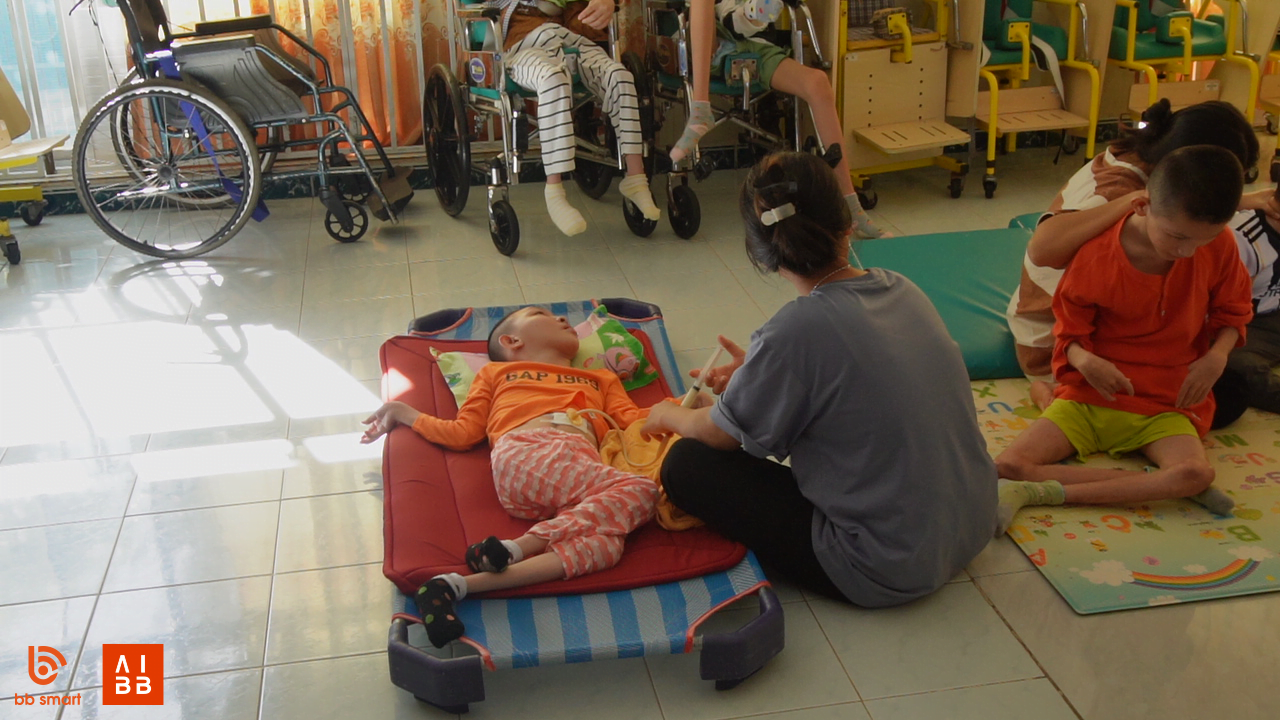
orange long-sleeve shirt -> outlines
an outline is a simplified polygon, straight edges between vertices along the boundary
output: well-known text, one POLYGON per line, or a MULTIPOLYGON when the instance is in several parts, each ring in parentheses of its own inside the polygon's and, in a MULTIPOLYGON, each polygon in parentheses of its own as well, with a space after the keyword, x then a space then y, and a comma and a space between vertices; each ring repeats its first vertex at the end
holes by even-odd
POLYGON ((1128 216, 1083 247, 1071 262, 1054 297, 1053 308, 1056 319, 1053 370, 1058 383, 1056 397, 1150 416, 1169 411, 1181 412, 1189 418, 1202 437, 1207 433, 1216 407, 1211 394, 1196 407, 1175 408, 1177 395, 1188 373, 1188 365, 1205 354, 1220 330, 1231 326, 1240 332, 1239 344, 1243 344, 1246 324, 1252 319, 1250 279, 1240 259, 1231 230, 1226 229, 1191 257, 1177 260, 1165 275, 1146 274, 1135 268, 1121 245, 1120 235, 1128 216), (1133 383, 1134 395, 1119 393, 1114 401, 1107 401, 1067 359, 1066 350, 1073 343, 1113 363, 1133 383))
MULTIPOLYGON (((444 420, 421 413, 412 428, 428 440, 454 450, 466 450, 487 437, 491 444, 503 435, 535 418, 550 413, 591 408, 605 411, 624 429, 637 420, 647 417, 648 410, 638 408, 627 394, 616 375, 606 370, 588 370, 534 362, 491 362, 481 368, 454 420, 444 420)), ((593 414, 588 416, 598 438, 603 438, 609 427, 606 421, 593 414)))

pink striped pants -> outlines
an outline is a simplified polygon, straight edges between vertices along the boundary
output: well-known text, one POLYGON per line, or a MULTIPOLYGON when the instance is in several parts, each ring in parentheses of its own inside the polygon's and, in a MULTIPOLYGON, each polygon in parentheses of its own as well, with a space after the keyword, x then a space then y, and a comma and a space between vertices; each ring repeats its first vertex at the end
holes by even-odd
POLYGON ((630 474, 604 464, 597 449, 584 437, 576 433, 550 429, 519 430, 502 436, 492 448, 491 461, 497 494, 504 507, 512 516, 540 521, 528 533, 549 542, 547 549, 559 557, 569 578, 609 568, 617 563, 622 554, 626 536, 654 516, 659 493, 656 484, 647 477, 630 474))

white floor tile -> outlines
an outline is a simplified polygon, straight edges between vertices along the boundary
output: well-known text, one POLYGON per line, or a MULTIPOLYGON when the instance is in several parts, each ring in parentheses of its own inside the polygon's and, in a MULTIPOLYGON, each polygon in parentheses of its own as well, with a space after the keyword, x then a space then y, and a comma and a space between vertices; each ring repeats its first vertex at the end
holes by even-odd
POLYGON ((307 305, 303 308, 299 336, 305 341, 376 335, 388 336, 403 333, 414 316, 412 299, 408 296, 355 300, 307 305))
POLYGON ((951 583, 926 598, 896 608, 865 610, 825 600, 808 601, 863 700, 1036 677, 1041 674, 1034 662, 972 583, 951 583))
POLYGON ((305 306, 338 301, 411 295, 407 265, 393 264, 339 268, 330 270, 310 269, 306 273, 303 300, 305 306))
POLYGON ((620 720, 659 720, 665 717, 659 706, 643 659, 636 658, 529 668, 487 674, 485 678, 486 700, 473 706, 470 715, 487 718, 521 717, 531 720, 591 720, 595 718, 616 718, 620 720))
POLYGON ((468 258, 410 263, 409 268, 413 294, 441 293, 478 288, 503 288, 517 285, 516 273, 510 258, 495 254, 468 258))
POLYGON ((1275 593, 1087 616, 1077 616, 1038 572, 995 575, 975 581, 1082 717, 1095 720, 1148 717, 1166 720, 1189 720, 1210 717, 1268 717, 1274 713, 1275 653, 1280 644, 1280 598, 1275 593))
POLYGON ((767 713, 759 715, 750 715, 755 720, 872 720, 862 703, 843 703, 812 708, 774 713, 767 713))
POLYGON ((83 655, 72 684, 75 689, 102 686, 102 643, 159 643, 164 645, 164 676, 169 677, 261 666, 265 644, 271 577, 258 577, 109 594, 100 597, 88 632, 83 655))
POLYGON ((24 603, 94 594, 99 593, 121 522, 114 519, 0 531, 0 566, 7 575, 6 582, 0 584, 0 605, 24 603), (7 578, 21 578, 13 582, 7 578))
POLYGON ((1035 679, 867 701, 866 707, 876 720, 1018 720, 1029 717, 1045 720, 1075 720, 1077 716, 1047 679, 1035 679))
POLYGON ((104 592, 110 592, 267 574, 272 572, 279 505, 275 502, 268 502, 126 517, 108 574, 104 592))
POLYGON ((182 720, 204 718, 216 718, 220 720, 257 720, 261 688, 262 670, 254 669, 169 678, 164 681, 164 704, 160 706, 102 706, 101 688, 84 690, 81 705, 66 707, 61 720, 182 720))
POLYGON ((612 251, 606 247, 577 250, 517 255, 512 258, 515 271, 521 284, 526 286, 600 279, 621 279, 624 275, 612 251))
POLYGON ((59 462, 37 462, 18 465, 0 465, 0 530, 121 517, 134 483, 135 471, 123 458, 102 457, 90 459, 59 462))
POLYGON ((360 492, 285 500, 282 504, 276 568, 277 573, 377 562, 383 558, 382 533, 383 502, 381 492, 360 492))
POLYGON ((389 682, 386 652, 269 667, 264 670, 261 717, 276 720, 347 720, 351 718, 377 718, 387 720, 407 720, 411 718, 444 718, 455 717, 419 702, 409 693, 395 687, 389 682))
MULTIPOLYGON (((666 720, 709 720, 843 703, 856 702, 859 698, 823 632, 806 604, 795 603, 786 605, 787 647, 756 674, 737 687, 727 691, 715 691, 713 683, 698 678, 698 654, 650 657, 646 659, 666 720)), ((731 630, 753 617, 756 612, 749 610, 733 610, 713 617, 716 623, 707 629, 731 630)))
POLYGON ((536 285, 527 285, 523 286, 525 302, 533 304, 588 299, 600 299, 610 297, 626 297, 635 298, 637 294, 625 278, 614 278, 592 279, 582 281, 536 285))
POLYGON ((274 579, 266 658, 268 665, 371 652, 385 649, 390 618, 393 613, 394 586, 383 577, 380 563, 302 572, 277 574, 274 579))
POLYGON ((971 576, 978 577, 1015 572, 1022 572, 1031 571, 1035 569, 1027 557, 1007 535, 992 540, 970 564, 967 570, 971 576))
POLYGON ((95 604, 95 597, 85 597, 18 605, 0 606, 0 681, 8 697, 0 699, 0 706, 13 703, 14 695, 59 692, 70 688, 72 675, 95 604), (46 685, 39 685, 31 679, 30 652, 28 648, 35 644, 40 652, 37 661, 46 674, 50 669, 57 669, 56 678, 46 685), (62 656, 65 665, 57 660, 45 647, 51 648, 62 656))

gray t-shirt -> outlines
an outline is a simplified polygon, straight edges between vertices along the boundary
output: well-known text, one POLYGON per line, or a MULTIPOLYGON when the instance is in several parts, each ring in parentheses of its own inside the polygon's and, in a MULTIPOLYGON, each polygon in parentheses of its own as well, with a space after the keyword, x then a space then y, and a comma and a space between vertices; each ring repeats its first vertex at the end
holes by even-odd
POLYGON ((801 493, 815 505, 812 538, 815 554, 832 580, 855 604, 871 607, 899 604, 933 592, 966 566, 992 538, 996 523, 997 473, 978 428, 971 389, 960 351, 930 301, 914 283, 898 273, 877 268, 860 277, 831 282, 787 304, 753 335, 745 359, 712 412, 713 421, 757 457, 789 458, 801 493))

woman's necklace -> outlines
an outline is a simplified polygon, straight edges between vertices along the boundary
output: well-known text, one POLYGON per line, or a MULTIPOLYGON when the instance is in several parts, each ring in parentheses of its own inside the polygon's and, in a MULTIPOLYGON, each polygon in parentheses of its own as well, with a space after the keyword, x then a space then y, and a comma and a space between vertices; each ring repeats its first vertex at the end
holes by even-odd
POLYGON ((847 264, 829 273, 816 282, 811 289, 811 293, 826 281, 835 275, 845 270, 851 269, 851 265, 847 264))

